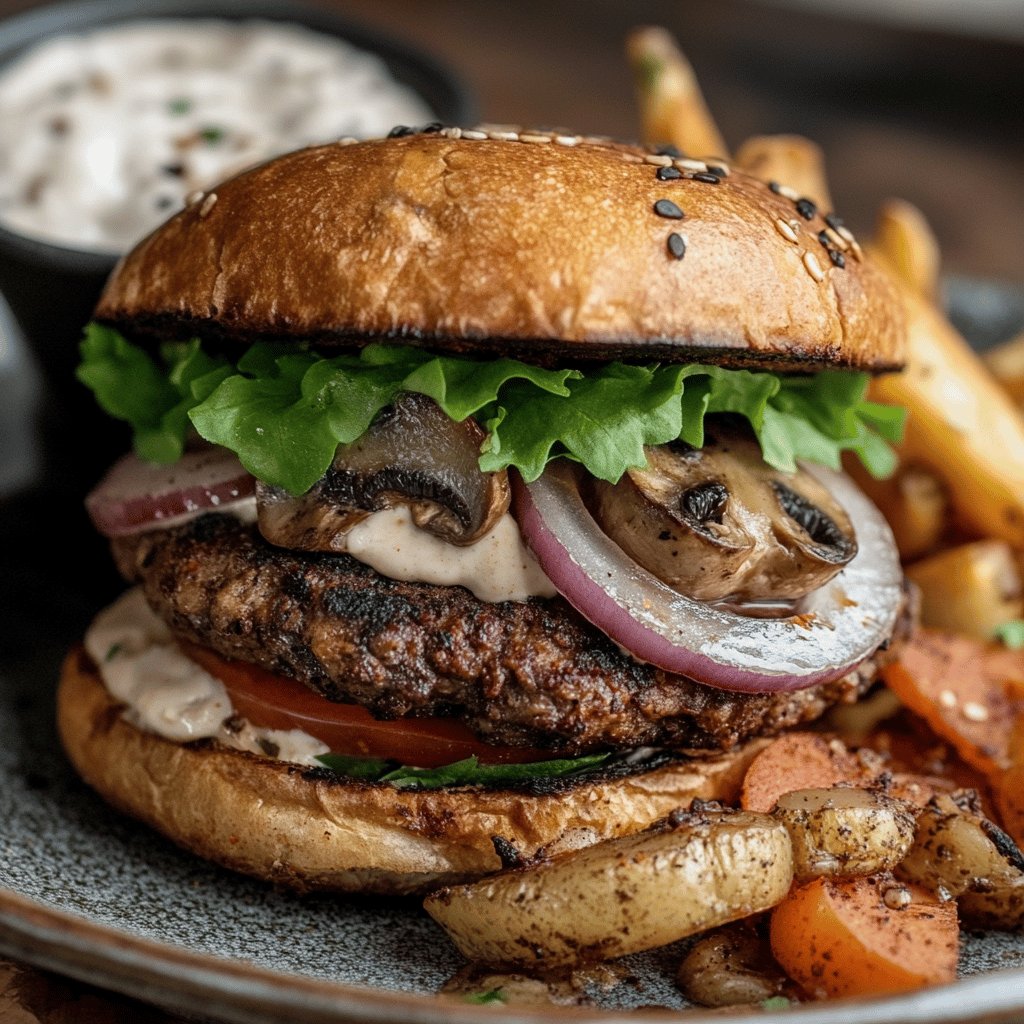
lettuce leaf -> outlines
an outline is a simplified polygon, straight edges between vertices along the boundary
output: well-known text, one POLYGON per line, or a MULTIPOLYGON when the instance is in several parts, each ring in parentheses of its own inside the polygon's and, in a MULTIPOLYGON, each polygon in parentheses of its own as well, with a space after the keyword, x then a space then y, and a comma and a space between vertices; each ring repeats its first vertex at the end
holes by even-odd
POLYGON ((377 414, 403 392, 428 394, 454 421, 474 416, 488 431, 479 462, 485 472, 515 467, 528 482, 537 478, 552 458, 568 458, 580 462, 592 475, 615 483, 627 469, 645 465, 644 448, 679 438, 698 448, 704 443, 704 416, 728 412, 747 418, 758 437, 766 463, 790 473, 800 458, 836 468, 845 449, 854 452, 874 476, 885 477, 895 469, 896 458, 889 444, 901 437, 904 411, 865 400, 868 374, 829 370, 813 376, 791 376, 702 365, 632 365, 613 363, 585 370, 540 368, 507 358, 485 360, 459 356, 435 356, 413 347, 370 344, 357 355, 321 357, 293 346, 253 345, 235 364, 204 352, 198 340, 163 346, 154 358, 109 328, 92 323, 86 331, 78 375, 108 413, 132 424, 137 454, 151 461, 171 462, 180 456, 190 425, 207 440, 233 450, 253 476, 297 495, 306 492, 328 469, 338 444, 351 443, 365 432, 377 414))
POLYGON ((388 783, 398 788, 435 789, 447 786, 468 785, 499 785, 512 784, 539 778, 563 777, 585 772, 601 766, 612 755, 608 754, 589 755, 573 758, 516 764, 482 764, 473 756, 441 767, 426 769, 404 766, 394 767, 393 763, 373 758, 361 758, 327 753, 316 758, 321 764, 342 776, 362 780, 388 783))

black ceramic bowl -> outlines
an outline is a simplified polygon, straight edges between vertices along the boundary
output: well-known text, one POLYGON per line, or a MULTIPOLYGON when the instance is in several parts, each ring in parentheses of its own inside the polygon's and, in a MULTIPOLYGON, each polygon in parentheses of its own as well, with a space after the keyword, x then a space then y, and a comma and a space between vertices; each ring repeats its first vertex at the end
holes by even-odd
MULTIPOLYGON (((128 438, 97 411, 91 395, 74 380, 78 340, 117 256, 58 246, 0 229, 0 292, 6 297, 42 370, 48 473, 58 473, 68 491, 94 482, 96 471, 118 451, 113 445, 128 438)), ((326 9, 285 0, 80 0, 35 8, 0 23, 0 71, 29 48, 51 37, 131 21, 158 18, 212 17, 233 20, 259 19, 297 23, 379 55, 396 78, 420 94, 442 122, 465 125, 476 120, 475 102, 453 72, 417 49, 350 22, 326 9)))

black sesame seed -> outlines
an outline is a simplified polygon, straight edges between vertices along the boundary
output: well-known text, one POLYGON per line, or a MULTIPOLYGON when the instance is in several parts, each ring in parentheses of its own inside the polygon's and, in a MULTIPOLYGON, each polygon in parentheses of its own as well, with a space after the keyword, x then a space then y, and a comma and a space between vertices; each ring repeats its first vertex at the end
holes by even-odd
POLYGON ((438 121, 433 121, 422 126, 419 130, 421 133, 428 134, 438 133, 445 127, 443 123, 438 121))
POLYGON ((164 165, 161 168, 162 173, 175 177, 180 177, 184 175, 185 171, 184 163, 176 162, 164 165))
POLYGON ((656 174, 657 179, 664 181, 680 179, 683 176, 681 171, 674 167, 658 167, 656 174))
POLYGON ((398 138, 416 134, 416 128, 404 125, 395 125, 388 133, 387 138, 398 138))
POLYGON ((677 233, 673 232, 668 236, 667 245, 670 254, 678 260, 680 260, 684 257, 686 250, 686 243, 683 237, 677 233))
POLYGON ((166 209, 172 206, 174 202, 173 198, 166 196, 161 196, 156 199, 156 208, 161 210, 166 209))
POLYGON ((781 194, 781 185, 776 181, 773 180, 768 182, 768 186, 771 191, 776 194, 781 194))
POLYGON ((723 167, 716 165, 709 165, 707 167, 708 172, 720 178, 726 177, 727 173, 723 167))
POLYGON ((713 173, 707 172, 700 172, 692 174, 692 180, 710 184, 719 184, 721 180, 720 177, 713 173))
POLYGON ((795 204, 797 212, 806 220, 811 220, 817 212, 817 206, 813 201, 805 197, 797 200, 795 204))
POLYGON ((826 248, 831 248, 831 240, 826 230, 822 230, 817 233, 817 237, 820 243, 826 248))
POLYGON ((830 248, 828 252, 829 257, 833 265, 840 269, 845 268, 846 261, 843 253, 836 249, 830 248))
POLYGON ((671 144, 665 144, 657 147, 654 152, 658 155, 663 155, 678 159, 683 157, 683 153, 675 146, 671 144))
POLYGON ((671 219, 684 219, 684 213, 676 203, 666 199, 660 199, 653 204, 654 212, 660 216, 671 219))
POLYGON ((843 227, 844 223, 843 219, 834 213, 830 213, 824 216, 824 219, 827 225, 834 230, 837 231, 843 227))

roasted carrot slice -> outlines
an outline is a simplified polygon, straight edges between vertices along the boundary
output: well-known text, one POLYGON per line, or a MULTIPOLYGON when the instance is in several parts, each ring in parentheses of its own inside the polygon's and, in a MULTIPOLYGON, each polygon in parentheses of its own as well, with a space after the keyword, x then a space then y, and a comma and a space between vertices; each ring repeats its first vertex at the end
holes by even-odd
POLYGON ((892 993, 955 980, 958 952, 958 926, 955 902, 942 903, 924 889, 894 881, 890 875, 844 880, 819 879, 795 889, 772 913, 770 932, 772 951, 780 964, 798 985, 817 998, 892 993))
POLYGON ((767 813, 773 809, 779 797, 785 793, 808 788, 829 788, 842 782, 869 783, 872 776, 865 772, 856 758, 837 740, 831 740, 816 733, 794 732, 776 739, 753 759, 744 779, 741 794, 742 809, 767 813))
POLYGON ((1024 651, 1015 651, 960 635, 922 629, 902 650, 898 659, 881 670, 884 680, 906 706, 925 720, 937 735, 950 742, 965 761, 989 777, 997 777, 1011 763, 1010 752, 1014 720, 1024 709, 1024 651))

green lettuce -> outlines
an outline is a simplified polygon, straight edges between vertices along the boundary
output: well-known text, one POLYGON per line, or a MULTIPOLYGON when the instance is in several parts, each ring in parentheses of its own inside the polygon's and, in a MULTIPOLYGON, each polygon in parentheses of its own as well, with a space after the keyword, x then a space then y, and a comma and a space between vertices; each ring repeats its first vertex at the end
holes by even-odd
POLYGON ((839 469, 842 451, 854 452, 873 476, 885 477, 895 470, 895 456, 889 444, 902 436, 904 411, 865 400, 868 374, 830 370, 811 376, 790 376, 701 365, 629 365, 617 362, 586 369, 544 369, 506 358, 486 360, 460 356, 436 356, 416 348, 370 344, 357 355, 325 357, 294 347, 255 344, 236 363, 205 353, 198 340, 165 345, 152 356, 107 327, 91 323, 82 344, 78 375, 108 413, 132 424, 136 451, 148 461, 171 462, 180 456, 190 424, 204 439, 231 449, 253 476, 296 495, 306 492, 327 471, 338 445, 354 441, 366 431, 377 414, 404 391, 429 395, 455 421, 474 416, 487 431, 479 462, 485 472, 515 467, 528 482, 537 478, 553 458, 573 458, 595 477, 615 483, 627 469, 645 465, 644 447, 680 439, 698 448, 703 444, 705 415, 730 412, 747 418, 758 438, 766 462, 783 472, 793 471, 799 458, 839 469))
POLYGON ((374 758, 363 758, 332 754, 319 755, 316 760, 339 775, 360 780, 389 783, 397 788, 431 789, 461 785, 508 785, 540 778, 564 777, 583 773, 601 766, 611 755, 606 753, 579 757, 518 764, 482 764, 474 756, 440 767, 428 769, 405 766, 394 767, 394 763, 374 758))

